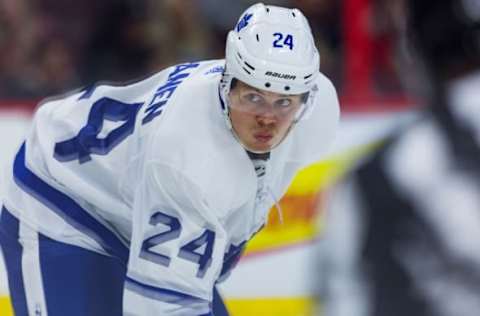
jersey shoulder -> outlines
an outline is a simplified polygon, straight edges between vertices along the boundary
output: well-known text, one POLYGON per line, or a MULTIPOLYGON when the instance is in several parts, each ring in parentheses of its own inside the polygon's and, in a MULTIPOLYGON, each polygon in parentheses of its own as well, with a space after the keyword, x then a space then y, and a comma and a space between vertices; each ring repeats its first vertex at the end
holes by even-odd
POLYGON ((319 160, 326 156, 335 138, 339 126, 340 114, 340 110, 338 98, 336 90, 331 81, 321 73, 317 79, 317 89, 314 93, 313 105, 305 114, 301 120, 297 123, 292 132, 292 142, 293 142, 291 159, 303 165, 309 164, 319 160))
POLYGON ((219 209, 230 209, 236 205, 241 204, 245 197, 252 194, 251 189, 255 187, 256 178, 250 161, 244 150, 236 141, 225 123, 221 107, 218 88, 223 70, 223 61, 209 61, 202 65, 187 79, 180 85, 159 119, 156 123, 154 129, 149 137, 145 160, 161 164, 182 173, 182 176, 204 190, 205 198, 216 204, 219 209), (220 197, 217 192, 223 192, 220 197))

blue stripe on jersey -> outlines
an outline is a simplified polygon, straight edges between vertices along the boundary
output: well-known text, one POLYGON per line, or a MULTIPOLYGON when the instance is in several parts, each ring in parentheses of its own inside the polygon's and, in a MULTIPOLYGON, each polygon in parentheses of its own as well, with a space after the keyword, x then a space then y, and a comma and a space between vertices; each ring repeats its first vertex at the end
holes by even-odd
POLYGON ((19 241, 19 221, 3 206, 0 217, 0 244, 3 251, 3 256, 6 269, 8 273, 8 281, 10 294, 13 307, 17 315, 29 315, 28 310, 23 278, 22 261, 23 248, 19 241))
POLYGON ((126 278, 125 287, 130 290, 142 296, 150 298, 156 300, 164 302, 183 306, 187 306, 193 304, 204 304, 207 306, 211 305, 209 301, 196 297, 180 292, 148 285, 133 279, 128 276, 126 278))
POLYGON ((104 248, 106 252, 117 257, 126 264, 128 259, 129 251, 126 245, 111 231, 105 226, 99 222, 72 199, 68 196, 52 187, 42 180, 26 167, 25 160, 25 142, 21 147, 15 158, 13 171, 15 181, 22 189, 54 212, 71 225, 84 233, 99 243, 104 248))
POLYGON ((218 316, 229 316, 228 310, 227 309, 224 303, 222 298, 219 293, 217 287, 214 287, 213 292, 212 311, 213 315, 218 316))
POLYGON ((220 91, 220 86, 219 89, 219 97, 220 103, 222 110, 224 110, 225 112, 226 107, 220 91))

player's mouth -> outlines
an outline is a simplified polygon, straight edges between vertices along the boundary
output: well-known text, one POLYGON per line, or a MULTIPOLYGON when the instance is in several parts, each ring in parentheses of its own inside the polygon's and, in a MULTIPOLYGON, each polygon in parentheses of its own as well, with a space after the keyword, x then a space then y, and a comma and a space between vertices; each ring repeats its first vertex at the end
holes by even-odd
POLYGON ((258 142, 262 143, 266 143, 270 142, 270 140, 274 137, 272 133, 264 132, 254 133, 254 137, 258 142))

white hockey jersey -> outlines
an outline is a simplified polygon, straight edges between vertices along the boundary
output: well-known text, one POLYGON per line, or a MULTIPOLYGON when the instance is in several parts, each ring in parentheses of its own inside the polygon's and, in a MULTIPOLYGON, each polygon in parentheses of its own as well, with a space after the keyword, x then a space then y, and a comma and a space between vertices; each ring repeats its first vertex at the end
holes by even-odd
POLYGON ((244 244, 265 224, 269 209, 285 192, 296 172, 301 168, 322 158, 333 139, 339 121, 339 109, 335 88, 325 76, 319 75, 316 104, 308 119, 300 121, 282 143, 271 152, 260 187, 252 162, 244 149, 236 140, 225 123, 219 96, 219 82, 224 63, 223 59, 172 66, 142 81, 126 86, 98 85, 63 98, 46 102, 36 112, 31 130, 15 159, 13 170, 7 172, 7 190, 4 204, 13 214, 36 230, 51 238, 109 255, 116 256, 128 263, 128 273, 125 285, 124 308, 127 315, 184 315, 209 313, 213 285, 229 271, 244 244))

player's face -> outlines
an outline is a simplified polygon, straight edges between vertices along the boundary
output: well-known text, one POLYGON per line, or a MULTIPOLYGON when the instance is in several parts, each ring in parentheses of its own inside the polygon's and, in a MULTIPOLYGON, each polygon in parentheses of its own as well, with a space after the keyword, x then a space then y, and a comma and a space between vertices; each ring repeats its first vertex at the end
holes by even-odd
POLYGON ((268 152, 282 141, 288 132, 294 120, 297 113, 300 109, 302 100, 301 95, 285 95, 258 89, 250 86, 242 82, 238 81, 237 85, 231 90, 229 95, 230 115, 232 126, 237 136, 245 147, 254 152, 268 152))

